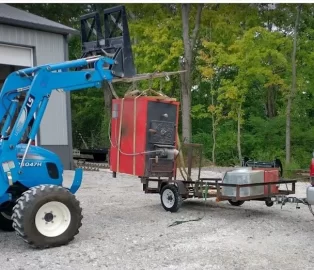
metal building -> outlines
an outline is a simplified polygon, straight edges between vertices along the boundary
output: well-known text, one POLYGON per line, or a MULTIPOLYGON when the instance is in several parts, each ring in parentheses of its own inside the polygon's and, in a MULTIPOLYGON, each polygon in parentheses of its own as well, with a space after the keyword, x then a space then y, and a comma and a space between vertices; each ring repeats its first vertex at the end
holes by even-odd
MULTIPOLYGON (((68 39, 70 34, 80 34, 76 30, 63 25, 5 4, 0 4, 0 90, 7 75, 16 70, 22 68, 68 60, 68 39)), ((58 154, 61 158, 65 169, 73 169, 72 152, 72 137, 71 120, 70 97, 70 93, 64 93, 54 92, 51 96, 43 119, 41 123, 40 128, 36 142, 37 144, 58 154)))

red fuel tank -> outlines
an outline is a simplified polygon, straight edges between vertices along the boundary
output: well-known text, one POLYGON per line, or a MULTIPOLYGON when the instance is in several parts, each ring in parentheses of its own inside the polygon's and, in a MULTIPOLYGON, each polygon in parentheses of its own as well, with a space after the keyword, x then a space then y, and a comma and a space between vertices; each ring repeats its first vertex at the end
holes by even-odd
POLYGON ((311 160, 310 167, 310 171, 309 169, 310 175, 310 182, 313 187, 314 185, 314 158, 312 158, 311 160))
POLYGON ((173 99, 168 99, 157 97, 144 97, 128 97, 120 99, 114 99, 112 102, 111 135, 110 160, 110 168, 112 172, 129 174, 141 177, 149 177, 153 176, 162 177, 170 177, 174 176, 176 170, 174 160, 176 155, 178 123, 179 103, 173 99))
MULTIPOLYGON (((251 169, 256 170, 263 170, 264 172, 264 182, 278 182, 279 180, 279 169, 273 168, 262 168, 256 167, 251 169)), ((273 194, 275 194, 279 193, 279 185, 271 185, 270 188, 271 188, 270 192, 273 194)), ((268 193, 268 185, 264 186, 264 194, 267 195, 268 193)))

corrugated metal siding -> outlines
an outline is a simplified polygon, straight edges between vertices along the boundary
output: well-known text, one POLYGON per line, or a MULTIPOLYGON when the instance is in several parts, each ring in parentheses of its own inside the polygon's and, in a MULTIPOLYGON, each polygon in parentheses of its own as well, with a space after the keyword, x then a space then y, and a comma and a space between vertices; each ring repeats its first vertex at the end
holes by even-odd
MULTIPOLYGON (((29 46, 34 47, 34 52, 35 58, 34 64, 39 65, 64 61, 64 40, 62 35, 44 32, 28 29, 24 29, 12 26, 0 24, 0 42, 23 46, 29 46)), ((66 102, 66 97, 64 93, 53 92, 49 103, 40 127, 40 145, 68 145, 68 136, 66 102)))

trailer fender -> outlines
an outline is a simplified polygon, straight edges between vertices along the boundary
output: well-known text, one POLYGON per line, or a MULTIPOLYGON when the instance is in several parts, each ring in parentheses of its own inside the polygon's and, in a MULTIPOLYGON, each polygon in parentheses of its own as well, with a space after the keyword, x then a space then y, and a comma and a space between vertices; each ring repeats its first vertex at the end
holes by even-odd
POLYGON ((160 185, 159 191, 161 192, 162 189, 165 185, 170 184, 174 185, 176 186, 178 190, 180 195, 183 196, 181 195, 186 195, 188 193, 185 185, 182 181, 178 180, 171 180, 169 181, 162 181, 160 185))
POLYGON ((174 182, 178 189, 180 195, 185 195, 187 194, 187 190, 185 184, 181 181, 177 181, 178 180, 174 181, 174 182))

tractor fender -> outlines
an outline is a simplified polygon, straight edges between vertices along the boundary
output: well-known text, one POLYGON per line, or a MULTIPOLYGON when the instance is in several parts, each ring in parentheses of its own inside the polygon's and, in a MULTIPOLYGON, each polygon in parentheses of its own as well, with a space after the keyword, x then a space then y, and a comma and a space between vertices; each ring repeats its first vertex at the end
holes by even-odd
POLYGON ((81 168, 76 168, 75 171, 75 173, 73 181, 71 187, 70 186, 69 191, 73 194, 75 194, 80 187, 82 182, 83 174, 83 169, 81 168))

